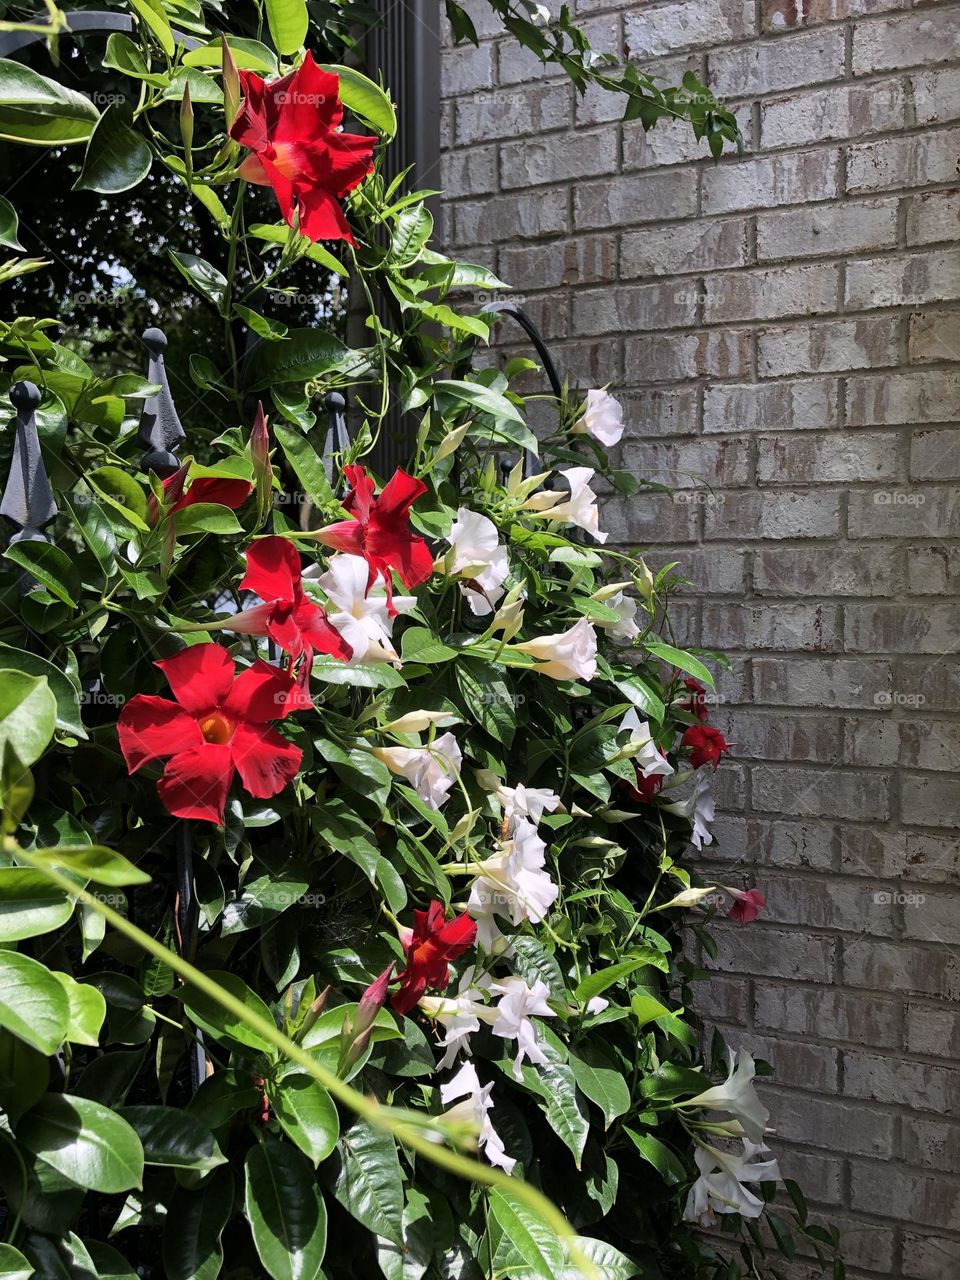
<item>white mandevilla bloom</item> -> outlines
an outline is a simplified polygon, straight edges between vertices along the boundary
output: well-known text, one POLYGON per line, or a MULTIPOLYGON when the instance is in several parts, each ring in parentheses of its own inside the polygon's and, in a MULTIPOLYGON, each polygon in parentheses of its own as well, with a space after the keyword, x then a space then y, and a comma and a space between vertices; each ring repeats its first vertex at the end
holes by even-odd
POLYGON ((712 843, 713 837, 707 823, 712 822, 715 815, 715 804, 711 794, 710 783, 704 771, 700 769, 697 773, 693 790, 687 798, 662 806, 668 811, 686 819, 692 824, 691 841, 697 849, 701 850, 712 843))
POLYGON ((455 555, 449 572, 467 576, 471 585, 461 584, 461 591, 475 616, 484 616, 493 612, 504 593, 503 583, 509 572, 508 549, 498 544, 498 530, 489 518, 461 506, 448 537, 455 555))
POLYGON ((603 602, 618 614, 618 622, 602 622, 598 623, 615 639, 631 640, 640 634, 640 628, 636 621, 637 605, 636 601, 621 591, 612 596, 603 602))
POLYGON ((769 1113, 760 1100, 753 1083, 756 1072, 754 1060, 747 1050, 741 1048, 735 1056, 733 1049, 728 1049, 729 1073, 723 1084, 711 1087, 695 1097, 683 1102, 683 1109, 696 1107, 704 1110, 727 1112, 735 1117, 741 1124, 745 1135, 751 1142, 762 1142, 766 1127, 769 1113))
POLYGON ((606 446, 616 445, 622 437, 624 429, 623 410, 618 400, 603 389, 592 389, 587 392, 586 405, 583 413, 572 429, 573 433, 590 435, 606 446))
POLYGON ((575 525, 590 533, 601 544, 607 540, 608 534, 599 531, 599 511, 597 507, 597 497, 590 487, 590 482, 595 474, 594 469, 587 467, 576 467, 559 471, 569 484, 570 494, 566 500, 558 501, 557 491, 545 490, 535 495, 523 505, 527 510, 547 520, 575 525))
POLYGON ((684 1221, 699 1222, 705 1229, 713 1225, 712 1219, 715 1214, 737 1213, 747 1218, 758 1218, 764 1210, 764 1201, 748 1189, 745 1184, 781 1180, 777 1160, 758 1161, 753 1158, 769 1151, 762 1143, 754 1143, 743 1140, 743 1156, 725 1152, 711 1146, 698 1144, 695 1156, 700 1175, 689 1191, 684 1212, 684 1221))
POLYGON ((444 1114, 449 1118, 474 1124, 479 1129, 478 1144, 487 1160, 509 1174, 517 1162, 507 1155, 502 1141, 494 1128, 489 1114, 493 1107, 491 1099, 493 1083, 481 1086, 473 1063, 466 1062, 452 1079, 440 1087, 441 1100, 445 1104, 457 1102, 444 1114))
MULTIPOLYGON (((330 558, 327 570, 315 579, 334 607, 328 610, 328 620, 353 648, 352 664, 390 662, 400 665, 400 660, 392 642, 393 617, 388 613, 385 591, 380 584, 373 585, 367 595, 369 571, 366 561, 360 556, 337 554, 330 558)), ((394 595, 393 605, 399 615, 409 612, 417 606, 417 598, 394 595)), ((311 576, 308 569, 303 578, 311 576)))
POLYGON ((642 721, 634 708, 630 708, 623 717, 619 726, 619 731, 629 730, 631 734, 630 755, 639 769, 643 777, 660 776, 666 777, 674 774, 674 769, 656 747, 647 721, 642 721))
POLYGON ((558 887, 544 869, 546 846, 537 833, 536 827, 526 819, 518 818, 515 822, 511 838, 504 842, 499 853, 479 864, 482 873, 472 886, 466 910, 477 921, 477 941, 488 950, 500 933, 493 918, 496 914, 510 919, 515 926, 526 920, 537 923, 543 920, 558 896, 558 887))
POLYGON ((535 824, 539 823, 544 812, 554 812, 560 805, 560 796, 548 788, 531 788, 521 784, 514 788, 499 786, 496 790, 497 797, 503 807, 504 817, 509 820, 519 816, 528 818, 535 824))
POLYGON ((547 1002, 549 990, 545 983, 537 979, 532 988, 520 977, 508 977, 491 985, 491 992, 502 997, 497 1006, 498 1015, 492 1029, 494 1034, 507 1039, 516 1040, 518 1050, 513 1067, 513 1075, 518 1081, 522 1081, 522 1064, 525 1059, 536 1065, 543 1065, 547 1060, 539 1044, 536 1027, 532 1020, 533 1016, 551 1017, 555 1015, 547 1002))
POLYGON ((421 800, 431 809, 438 810, 446 800, 462 765, 462 753, 453 733, 444 733, 427 747, 376 747, 372 753, 394 773, 406 778, 417 792, 421 800))
POLYGON ((538 661, 537 671, 559 681, 578 679, 588 681, 592 680, 596 673, 597 638, 595 630, 587 619, 583 618, 565 632, 540 637, 511 647, 516 651, 525 653, 538 661))
POLYGON ((439 1023, 444 1028, 445 1036, 439 1043, 447 1052, 437 1068, 441 1070, 452 1066, 461 1052, 470 1056, 470 1036, 479 1030, 481 1022, 493 1023, 497 1016, 496 1008, 485 1003, 490 981, 483 976, 475 978, 475 966, 469 966, 460 977, 456 997, 439 997, 425 996, 420 999, 419 1006, 427 1016, 439 1023))

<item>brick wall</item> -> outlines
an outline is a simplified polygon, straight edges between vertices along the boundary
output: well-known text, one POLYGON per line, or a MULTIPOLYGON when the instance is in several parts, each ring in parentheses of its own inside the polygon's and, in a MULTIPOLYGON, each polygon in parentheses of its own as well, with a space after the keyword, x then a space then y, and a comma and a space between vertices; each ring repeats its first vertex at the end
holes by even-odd
POLYGON ((656 55, 671 79, 691 65, 738 110, 749 154, 717 165, 700 156, 684 127, 616 125, 617 103, 592 91, 581 100, 561 75, 545 74, 475 2, 482 46, 444 52, 445 239, 461 256, 493 264, 541 325, 570 374, 584 385, 614 384, 631 422, 620 462, 679 488, 677 494, 608 502, 603 520, 619 541, 651 547, 651 565, 678 558, 701 591, 682 612, 688 640, 725 648, 735 659, 714 718, 736 743, 735 760, 720 770, 722 879, 762 884, 771 905, 763 923, 723 929, 721 957, 700 1002, 732 1036, 777 1064, 777 1084, 768 1090, 782 1163, 844 1229, 851 1275, 941 1280, 960 1276, 960 905, 957 898, 960 749, 960 431, 960 71, 960 4, 875 0, 577 0, 594 46, 640 60, 656 55))

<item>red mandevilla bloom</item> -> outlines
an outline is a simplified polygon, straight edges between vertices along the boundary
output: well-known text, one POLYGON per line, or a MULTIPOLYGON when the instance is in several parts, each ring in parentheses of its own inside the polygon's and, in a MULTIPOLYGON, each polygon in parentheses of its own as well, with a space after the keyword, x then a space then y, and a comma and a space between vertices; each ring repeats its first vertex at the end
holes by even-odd
POLYGON ((723 754, 729 751, 729 745, 720 731, 708 725, 698 724, 688 728, 683 735, 682 745, 690 749, 690 762, 695 769, 709 763, 716 769, 723 754))
POLYGON ((680 704, 682 708, 696 717, 699 721, 704 722, 708 720, 708 710, 706 702, 706 690, 704 684, 692 677, 687 677, 683 682, 685 687, 692 695, 689 700, 680 704))
POLYGON ((235 665, 227 650, 213 642, 188 647, 173 657, 157 663, 170 684, 175 700, 137 693, 124 707, 118 722, 119 743, 130 774, 155 760, 168 759, 157 789, 162 803, 173 816, 222 823, 227 793, 236 771, 246 791, 260 800, 277 795, 297 773, 303 753, 269 726, 268 721, 285 718, 288 712, 309 709, 312 703, 288 674, 259 660, 235 678, 235 665))
POLYGON ((230 136, 251 152, 239 168, 239 174, 249 182, 272 187, 288 226, 298 215, 300 232, 312 241, 343 239, 352 245, 355 241, 338 202, 357 186, 373 169, 372 157, 377 139, 338 131, 344 112, 339 97, 339 76, 319 69, 308 51, 301 66, 281 79, 268 83, 251 71, 239 70, 244 96, 240 111, 230 129, 230 136))
MULTIPOLYGON (((636 785, 632 786, 627 782, 623 781, 623 786, 630 797, 635 803, 648 804, 652 802, 655 796, 661 790, 664 780, 664 776, 659 774, 644 777, 641 768, 636 766, 636 785)), ((666 759, 663 754, 657 750, 662 759, 666 759)))
MULTIPOLYGON (((253 485, 243 480, 218 477, 202 477, 195 479, 185 492, 185 487, 192 460, 188 459, 182 466, 162 481, 163 493, 163 514, 170 516, 192 505, 199 503, 217 504, 235 510, 242 506, 252 491, 253 485)), ((162 513, 153 492, 148 495, 148 517, 151 525, 156 525, 162 513)))
POLYGON ((369 567, 368 593, 379 573, 385 582, 388 612, 393 616, 391 569, 395 570, 408 590, 417 586, 429 579, 433 569, 433 557, 424 539, 412 531, 408 523, 411 504, 427 490, 426 484, 398 468, 378 496, 374 497, 374 486, 364 467, 351 464, 343 469, 351 490, 343 504, 353 518, 329 525, 316 533, 317 540, 331 548, 365 558, 369 567))
POLYGON ((352 657, 353 649, 329 622, 323 609, 308 598, 302 588, 302 572, 299 553, 288 540, 278 537, 267 537, 253 543, 246 551, 247 571, 239 587, 255 592, 265 603, 241 611, 232 618, 228 629, 237 633, 268 636, 295 661, 305 654, 307 666, 311 664, 314 653, 319 652, 347 662, 352 657))
POLYGON ((734 900, 727 914, 727 918, 743 923, 749 923, 756 919, 761 908, 766 907, 766 899, 760 890, 754 889, 743 891, 732 889, 727 889, 734 900))
POLYGON ((449 982, 448 963, 460 957, 476 940, 477 924, 465 913, 446 922, 444 908, 438 900, 432 900, 427 911, 415 910, 413 930, 405 930, 402 940, 406 948, 406 966, 398 976, 402 984, 391 1000, 394 1011, 404 1014, 414 1007, 428 988, 445 989, 449 982))

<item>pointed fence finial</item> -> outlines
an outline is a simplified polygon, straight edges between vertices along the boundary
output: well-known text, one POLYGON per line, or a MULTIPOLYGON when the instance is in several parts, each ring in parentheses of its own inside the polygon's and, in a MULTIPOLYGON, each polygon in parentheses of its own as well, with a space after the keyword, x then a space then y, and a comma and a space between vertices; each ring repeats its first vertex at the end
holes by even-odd
POLYGON ((325 398, 324 405, 328 415, 328 426, 323 455, 323 467, 328 482, 333 488, 333 460, 336 453, 342 454, 349 446, 350 440, 347 430, 345 417, 346 401, 339 392, 329 392, 325 398))
POLYGON ((19 527, 9 540, 11 544, 20 541, 51 541, 42 529, 55 517, 58 511, 43 462, 35 414, 42 400, 40 389, 32 382, 22 381, 11 386, 10 399, 16 411, 15 438, 8 479, 0 505, 0 513, 19 527))
POLYGON ((158 328, 149 328, 142 334, 142 341, 148 353, 147 381, 160 387, 160 392, 144 401, 139 436, 146 448, 141 460, 141 468, 145 471, 153 471, 163 478, 177 469, 180 463, 174 452, 185 437, 170 390, 163 355, 167 342, 166 335, 158 328))

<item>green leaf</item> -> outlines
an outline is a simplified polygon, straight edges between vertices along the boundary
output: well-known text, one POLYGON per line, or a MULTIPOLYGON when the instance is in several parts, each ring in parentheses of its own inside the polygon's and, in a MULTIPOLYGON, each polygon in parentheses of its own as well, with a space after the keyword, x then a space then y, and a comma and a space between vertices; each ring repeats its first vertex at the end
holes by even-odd
POLYGON ((123 855, 102 846, 91 845, 80 847, 60 847, 39 849, 31 852, 31 856, 52 867, 62 868, 71 874, 99 884, 110 886, 122 886, 149 883, 151 877, 128 861, 123 855))
POLYGON ((100 114, 89 98, 45 77, 18 62, 0 59, 0 137, 34 145, 51 146, 83 142, 90 136, 100 114))
POLYGON ((322 460, 305 434, 278 421, 273 426, 273 432, 287 459, 307 494, 315 504, 322 508, 335 503, 336 497, 326 477, 322 460))
POLYGON ((88 190, 106 194, 116 194, 133 188, 147 176, 151 168, 152 153, 144 138, 132 128, 133 118, 131 105, 126 100, 109 105, 98 122, 89 140, 81 173, 74 186, 74 190, 88 190))
POLYGON ((164 1106, 142 1105, 121 1108, 118 1113, 136 1132, 142 1144, 145 1164, 207 1172, 227 1162, 210 1131, 196 1116, 182 1110, 164 1106))
POLYGON ((321 1084, 302 1072, 294 1072, 283 1076, 272 1092, 271 1101, 274 1113, 281 1126, 291 1139, 308 1157, 315 1166, 328 1157, 335 1147, 339 1136, 339 1116, 335 1105, 328 1092, 321 1084))
POLYGON ((233 307, 233 311, 246 323, 255 334, 268 340, 281 340, 285 338, 288 332, 288 327, 280 322, 264 317, 257 312, 236 302, 233 307))
POLYGON ((471 408, 499 420, 514 423, 521 427, 526 426, 517 408, 503 395, 478 383, 449 380, 440 380, 433 383, 433 390, 443 408, 445 400, 452 408, 471 408))
POLYGON ((665 662, 701 680, 711 688, 714 684, 713 676, 707 667, 698 659, 685 651, 660 641, 644 640, 644 647, 651 653, 665 662))
MULTIPOLYGON (((217 1037, 225 1037, 265 1053, 274 1059, 277 1055, 277 1051, 270 1041, 266 1040, 232 1013, 224 1009, 213 999, 195 988, 187 987, 179 995, 192 1020, 204 1030, 217 1037)), ((263 1018, 267 1023, 274 1024, 273 1016, 264 1002, 237 975, 222 971, 210 971, 207 976, 230 994, 243 1003, 247 1009, 263 1018)))
POLYGON ((53 1054, 65 1038, 69 1020, 69 1001, 63 986, 45 966, 29 957, 13 951, 0 950, 0 1024, 29 1045, 48 1055, 53 1054))
POLYGON ((162 0, 129 0, 130 6, 138 16, 143 24, 152 32, 166 55, 172 58, 175 51, 175 43, 170 24, 164 9, 162 0))
POLYGON ((69 1008, 68 1025, 65 1039, 73 1043, 96 1047, 99 1042, 99 1036, 106 1014, 106 1002, 100 991, 88 983, 80 983, 66 973, 54 971, 53 976, 61 983, 67 996, 69 1008))
POLYGON ((0 868, 0 943, 7 943, 48 933, 64 924, 73 914, 74 902, 60 889, 41 873, 27 868, 0 868))
POLYGON ((326 1246, 327 1218, 325 1205, 310 1165, 297 1149, 266 1134, 264 1142, 251 1148, 245 1161, 245 1213, 261 1263, 272 1280, 317 1280, 326 1246))
MULTIPOLYGON (((321 245, 302 239, 297 250, 327 270, 340 277, 346 277, 350 274, 347 266, 321 245)), ((248 233, 256 238, 275 245, 286 245, 290 238, 290 228, 283 224, 267 224, 257 223, 248 228, 248 233)))
POLYGON ((149 532, 147 498, 142 486, 135 481, 127 472, 118 467, 110 465, 99 468, 88 474, 86 478, 97 493, 126 521, 142 532, 149 532))
POLYGON ((654 1167, 669 1187, 679 1185, 688 1180, 689 1175, 683 1163, 675 1152, 651 1134, 641 1134, 625 1126, 624 1131, 634 1144, 644 1159, 654 1167))
POLYGON ((89 1255, 96 1268, 96 1274, 100 1280, 139 1280, 138 1271, 113 1247, 98 1241, 86 1241, 85 1245, 89 1255))
POLYGON ((433 232, 433 219, 427 208, 421 204, 403 209, 397 217, 391 240, 390 251, 390 259, 401 265, 407 265, 415 261, 433 232))
POLYGON ((302 383, 319 377, 331 371, 348 353, 348 348, 335 337, 319 329, 295 329, 290 331, 285 342, 277 344, 267 343, 259 345, 252 354, 247 373, 247 389, 251 391, 265 390, 275 383, 302 383))
POLYGON ((3 745, 0 767, 0 809, 2 809, 2 829, 5 834, 13 834, 29 808, 34 796, 34 780, 28 768, 20 761, 11 743, 7 741, 3 745))
POLYGON ((650 963, 649 959, 645 956, 620 962, 588 976, 582 980, 576 988, 575 997, 579 1003, 584 1004, 634 972, 650 963))
POLYGON ((213 1172, 195 1191, 178 1185, 170 1203, 162 1240, 162 1260, 166 1280, 216 1280, 223 1262, 223 1253, 220 1240, 233 1208, 234 1190, 233 1173, 228 1167, 213 1172))
POLYGON ((469 715, 491 735, 507 747, 513 743, 517 720, 516 696, 504 677, 503 669, 490 663, 468 659, 456 665, 455 672, 464 707, 469 715))
POLYGON ((401 655, 403 662, 415 662, 430 665, 447 662, 458 656, 458 651, 442 643, 427 627, 410 627, 402 634, 401 655))
POLYGON ((219 310, 222 305, 227 285, 226 277, 216 268, 204 259, 196 255, 169 249, 168 253, 178 270, 193 287, 219 310))
POLYGON ((36 1274, 32 1266, 20 1251, 8 1244, 0 1244, 0 1280, 28 1280, 36 1274))
POLYGON ((77 608, 75 598, 80 593, 80 580, 73 561, 63 550, 49 543, 40 541, 20 541, 9 546, 4 553, 5 557, 25 570, 52 594, 69 606, 77 608))
POLYGON ((304 45, 309 25, 309 18, 305 0, 264 0, 270 33, 274 44, 280 54, 287 56, 297 53, 304 45))
POLYGON ((33 764, 44 752, 55 732, 57 703, 45 677, 29 675, 19 671, 0 667, 0 751, 9 743, 19 759, 26 766, 33 764))
MULTIPOLYGON (((252 70, 270 76, 277 76, 279 67, 275 53, 260 41, 229 35, 227 41, 238 69, 252 70)), ((182 59, 183 65, 190 67, 211 67, 220 68, 222 64, 222 52, 220 38, 187 52, 182 59)))
POLYGON ((118 32, 112 32, 108 38, 103 61, 104 66, 134 77, 152 82, 162 81, 164 77, 151 75, 146 62, 139 48, 129 36, 118 32))
POLYGON ((19 1121, 16 1132, 17 1140, 29 1151, 50 1165, 75 1185, 103 1193, 115 1193, 141 1186, 144 1166, 142 1147, 135 1131, 120 1117, 110 1109, 90 1100, 65 1094, 49 1094, 19 1121))
POLYGON ((176 534, 178 538, 203 533, 212 533, 222 536, 227 536, 243 532, 243 527, 232 510, 218 503, 194 503, 175 515, 176 534))
POLYGON ((324 64, 323 69, 340 76, 339 97, 350 112, 388 138, 392 138, 396 134, 397 124, 396 112, 390 99, 379 86, 354 68, 336 64, 324 64))
POLYGON ((581 1092, 603 1111, 606 1129, 617 1118, 629 1111, 631 1104, 630 1089, 624 1077, 607 1056, 602 1047, 595 1042, 583 1041, 574 1053, 572 1049, 568 1051, 568 1063, 581 1092))
POLYGON ((336 1200, 359 1222, 373 1232, 397 1244, 402 1244, 403 1181, 394 1138, 388 1133, 375 1129, 364 1121, 357 1121, 340 1139, 341 1166, 335 1189, 336 1200))
POLYGON ((505 1234, 535 1275, 543 1280, 554 1280, 564 1266, 565 1253, 556 1232, 511 1192, 498 1187, 490 1191, 488 1201, 490 1210, 505 1234))
POLYGON ((56 728, 82 739, 87 739, 87 734, 81 721, 79 689, 60 668, 41 656, 0 643, 0 668, 17 670, 33 676, 44 676, 56 701, 56 728))
POLYGON ((0 196, 0 246, 23 252, 24 250, 17 237, 18 227, 18 215, 12 204, 4 198, 0 196))
POLYGON ((648 717, 653 719, 662 724, 666 713, 665 705, 662 701, 639 676, 631 675, 623 677, 614 678, 615 687, 621 694, 648 717))

